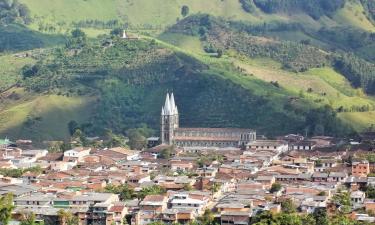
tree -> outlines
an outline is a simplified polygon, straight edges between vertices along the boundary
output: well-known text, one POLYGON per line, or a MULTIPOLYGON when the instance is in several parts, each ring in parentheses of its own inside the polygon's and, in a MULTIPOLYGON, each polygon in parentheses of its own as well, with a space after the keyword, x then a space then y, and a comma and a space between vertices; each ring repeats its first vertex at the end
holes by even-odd
POLYGON ((271 187, 270 192, 273 193, 280 191, 282 187, 280 183, 273 183, 271 187))
POLYGON ((366 197, 371 199, 375 198, 375 187, 372 185, 368 185, 366 188, 366 197))
POLYGON ((166 193, 166 192, 165 188, 162 187, 157 185, 153 185, 153 186, 141 188, 143 189, 138 193, 138 197, 139 199, 143 199, 148 195, 157 195, 166 193))
POLYGON ((71 120, 68 124, 68 127, 70 135, 73 135, 78 128, 79 130, 79 125, 75 120, 71 120))
POLYGON ((66 47, 69 48, 81 48, 85 46, 87 41, 87 39, 86 35, 82 30, 78 29, 74 29, 71 33, 71 37, 67 40, 66 47))
POLYGON ((217 49, 217 57, 220 58, 221 58, 223 54, 223 50, 221 49, 217 49))
POLYGON ((32 213, 26 213, 24 214, 22 219, 20 225, 40 225, 44 224, 43 222, 39 222, 39 223, 36 222, 36 218, 35 214, 31 212, 32 213))
POLYGON ((160 154, 160 158, 163 159, 170 159, 172 154, 173 148, 174 147, 168 147, 166 148, 161 150, 160 154))
POLYGON ((212 193, 213 194, 219 191, 221 187, 221 184, 217 183, 213 183, 211 187, 210 188, 210 189, 212 193))
POLYGON ((80 29, 74 29, 71 33, 72 37, 75 38, 86 38, 86 36, 85 32, 84 32, 80 29))
POLYGON ((57 214, 58 214, 59 222, 60 220, 60 225, 79 225, 79 222, 78 217, 73 215, 72 212, 61 209, 62 210, 59 210, 57 214))
POLYGON ((147 140, 146 138, 139 129, 131 129, 126 133, 128 134, 129 142, 130 143, 128 143, 131 149, 136 149, 141 150, 147 146, 147 140))
POLYGON ((113 36, 121 36, 123 32, 123 29, 121 28, 116 28, 112 30, 111 30, 110 34, 113 36))
POLYGON ((211 210, 207 209, 206 209, 203 214, 199 219, 200 222, 201 220, 201 224, 204 225, 213 225, 214 223, 214 217, 215 219, 214 215, 211 210))
POLYGON ((339 190, 333 197, 332 199, 334 203, 335 203, 342 206, 351 206, 351 202, 350 193, 347 191, 339 190))
POLYGON ((295 213, 296 211, 296 207, 291 199, 287 199, 283 201, 282 200, 281 205, 282 211, 286 213, 295 213))
POLYGON ((110 185, 106 186, 105 191, 111 193, 118 194, 121 200, 129 200, 134 199, 136 195, 135 196, 134 189, 130 188, 127 184, 122 184, 124 185, 116 186, 110 185))
POLYGON ((192 185, 187 183, 188 184, 184 184, 183 188, 185 191, 189 191, 193 190, 193 189, 192 185))
POLYGON ((183 6, 182 6, 181 10, 181 14, 184 18, 185 17, 189 14, 189 7, 185 5, 183 6))
POLYGON ((316 208, 313 214, 313 216, 315 220, 317 225, 329 225, 329 220, 326 209, 324 208, 318 208, 317 210, 316 208))
POLYGON ((122 135, 117 135, 112 132, 112 130, 108 130, 110 129, 106 130, 105 135, 106 140, 105 145, 106 146, 110 148, 115 147, 122 147, 126 146, 126 144, 125 137, 122 135))
POLYGON ((11 194, 7 194, 3 196, 0 196, 0 224, 6 225, 8 224, 11 217, 11 214, 14 208, 13 203, 13 195, 11 194))

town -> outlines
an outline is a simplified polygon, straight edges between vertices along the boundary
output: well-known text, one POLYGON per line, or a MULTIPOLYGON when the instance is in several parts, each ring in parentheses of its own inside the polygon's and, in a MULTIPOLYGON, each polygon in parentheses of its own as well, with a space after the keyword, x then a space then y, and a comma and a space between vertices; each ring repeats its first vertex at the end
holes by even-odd
POLYGON ((340 219, 345 218, 359 224, 375 224, 375 132, 361 132, 359 140, 322 136, 307 137, 297 134, 286 134, 271 140, 251 129, 227 128, 182 128, 179 124, 179 113, 173 93, 167 94, 160 118, 160 137, 149 137, 147 141, 148 147, 141 150, 135 150, 121 146, 106 148, 76 146, 62 152, 52 152, 45 149, 33 148, 31 140, 1 140, 0 145, 0 211, 9 214, 5 223, 20 224, 24 218, 35 220, 35 224, 101 224, 105 225, 134 224, 138 225, 153 224, 205 224, 238 225, 262 222, 268 216, 281 214, 304 216, 303 221, 310 216, 316 224, 328 224, 315 221, 340 219), (344 217, 333 218, 339 214, 344 217))

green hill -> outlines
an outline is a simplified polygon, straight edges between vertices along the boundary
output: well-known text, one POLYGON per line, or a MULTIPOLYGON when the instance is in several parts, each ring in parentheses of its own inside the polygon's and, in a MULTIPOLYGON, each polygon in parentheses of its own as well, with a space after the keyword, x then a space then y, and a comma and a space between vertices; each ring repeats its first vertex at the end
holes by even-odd
MULTIPOLYGON (((207 1, 193 0, 176 0, 172 1, 156 0, 104 0, 68 0, 64 1, 58 0, 19 0, 30 8, 34 22, 31 26, 37 29, 42 25, 51 25, 55 26, 57 30, 71 27, 72 23, 76 23, 80 21, 100 21, 104 22, 108 21, 117 20, 121 23, 128 24, 134 29, 162 29, 173 24, 178 20, 183 19, 181 12, 181 7, 185 5, 189 7, 189 14, 206 13, 232 20, 245 21, 257 24, 271 21, 300 22, 307 26, 317 28, 328 24, 331 26, 339 25, 344 23, 362 29, 374 31, 374 26, 366 16, 365 11, 361 3, 358 1, 341 0, 329 1, 330 5, 326 1, 314 0, 308 0, 310 4, 304 4, 299 1, 280 0, 272 2, 281 10, 267 10, 268 5, 262 5, 262 1, 254 0, 258 4, 253 4, 253 8, 250 12, 246 12, 242 7, 241 0, 211 0, 207 1), (278 7, 275 2, 280 2, 278 7)), ((252 2, 253 0, 245 0, 252 2)))
POLYGON ((298 133, 337 135, 348 135, 368 128, 375 123, 373 115, 375 111, 374 37, 374 25, 366 1, 335 0, 328 5, 322 0, 308 0, 308 4, 285 0, 275 0, 276 5, 260 5, 265 1, 213 0, 208 1, 188 0, 163 1, 159 0, 84 0, 19 0, 30 8, 33 23, 23 26, 11 24, 0 29, 9 33, 7 40, 13 40, 0 57, 0 89, 0 135, 16 138, 31 138, 38 141, 69 138, 68 123, 75 120, 87 135, 101 135, 108 128, 117 133, 123 133, 130 128, 139 127, 144 123, 158 130, 160 109, 166 92, 174 90, 181 114, 182 126, 250 127, 270 136, 293 132, 298 133), (140 36, 141 40, 124 40, 109 34, 110 30, 125 27, 134 35, 140 36), (70 32, 75 26, 83 29, 89 37, 70 37, 70 32), (189 15, 184 17, 180 14, 183 5, 189 6, 189 15), (243 7, 244 2, 250 3, 250 8, 243 7), (5 51, 23 51, 9 54, 5 51))

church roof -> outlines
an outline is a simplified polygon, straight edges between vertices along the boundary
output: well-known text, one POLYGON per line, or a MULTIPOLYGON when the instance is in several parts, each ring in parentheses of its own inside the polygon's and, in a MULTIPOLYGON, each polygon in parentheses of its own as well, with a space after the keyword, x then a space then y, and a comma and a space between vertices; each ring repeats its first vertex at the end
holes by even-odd
POLYGON ((239 141, 239 137, 216 137, 212 136, 206 137, 208 136, 203 137, 189 136, 175 136, 174 139, 176 141, 220 141, 227 142, 227 141, 231 142, 235 141, 239 141))
POLYGON ((255 131, 251 129, 235 128, 178 128, 177 127, 176 132, 210 132, 214 133, 223 132, 231 132, 246 133, 255 132, 255 131))

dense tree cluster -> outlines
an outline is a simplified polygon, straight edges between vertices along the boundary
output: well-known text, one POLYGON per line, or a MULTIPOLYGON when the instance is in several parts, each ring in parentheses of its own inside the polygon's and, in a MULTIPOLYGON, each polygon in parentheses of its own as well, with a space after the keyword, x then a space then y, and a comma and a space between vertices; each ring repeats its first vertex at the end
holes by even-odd
POLYGON ((336 70, 345 75, 347 79, 351 82, 354 87, 362 87, 366 92, 371 94, 375 94, 375 64, 366 61, 359 58, 352 54, 342 54, 335 57, 334 64, 336 70))
POLYGON ((336 11, 344 6, 346 0, 306 0, 302 1, 298 0, 253 0, 256 6, 267 13, 288 12, 286 13, 302 11, 306 13, 315 19, 319 19, 320 17, 325 15, 330 16, 336 11))
POLYGON ((253 0, 239 0, 244 11, 249 12, 247 13, 251 13, 254 12, 255 8, 256 8, 254 4, 253 0))
POLYGON ((373 20, 375 21, 375 1, 371 0, 361 0, 361 2, 364 7, 367 11, 369 15, 372 19, 373 20))
POLYGON ((28 8, 25 4, 21 4, 18 0, 0 0, 0 25, 7 25, 13 23, 30 24, 31 20, 30 12, 28 8))

